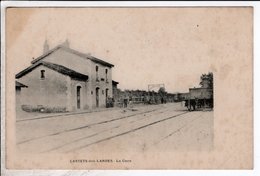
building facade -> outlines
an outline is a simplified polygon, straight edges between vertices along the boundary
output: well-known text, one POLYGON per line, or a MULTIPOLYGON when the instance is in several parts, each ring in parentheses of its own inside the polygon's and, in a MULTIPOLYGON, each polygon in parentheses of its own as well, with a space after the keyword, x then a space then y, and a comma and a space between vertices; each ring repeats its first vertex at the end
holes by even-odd
POLYGON ((29 86, 21 92, 20 96, 22 105, 32 108, 36 108, 40 107, 44 110, 48 109, 51 111, 70 111, 83 110, 102 107, 106 107, 106 100, 113 97, 112 82, 112 69, 114 65, 97 58, 89 54, 85 54, 77 51, 70 48, 67 40, 65 43, 50 50, 46 41, 44 45, 43 54, 31 62, 32 65, 18 73, 16 76, 16 80, 23 84, 29 86))

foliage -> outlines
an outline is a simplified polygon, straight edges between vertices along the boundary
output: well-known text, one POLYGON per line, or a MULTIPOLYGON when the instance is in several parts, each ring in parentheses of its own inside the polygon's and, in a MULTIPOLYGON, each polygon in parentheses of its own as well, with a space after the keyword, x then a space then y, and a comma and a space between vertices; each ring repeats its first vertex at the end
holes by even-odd
POLYGON ((164 87, 161 87, 158 91, 159 94, 161 95, 165 95, 167 93, 164 87))
POLYGON ((201 87, 203 84, 203 80, 206 79, 209 81, 209 88, 212 88, 213 90, 213 74, 214 73, 210 72, 207 74, 202 74, 200 78, 200 83, 201 87))
POLYGON ((33 112, 48 113, 55 113, 66 112, 66 107, 54 107, 40 106, 24 105, 21 106, 22 110, 23 110, 27 112, 33 112))

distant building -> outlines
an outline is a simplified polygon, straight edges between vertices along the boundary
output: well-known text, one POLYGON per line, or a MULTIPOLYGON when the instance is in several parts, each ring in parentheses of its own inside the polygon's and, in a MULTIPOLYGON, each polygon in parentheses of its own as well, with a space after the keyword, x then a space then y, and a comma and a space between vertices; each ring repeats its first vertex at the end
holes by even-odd
POLYGON ((190 95, 189 93, 180 93, 180 100, 182 101, 188 99, 190 95))
POLYGON ((117 86, 119 83, 115 81, 112 81, 112 85, 113 95, 114 101, 118 101, 119 99, 119 92, 120 94, 119 90, 120 91, 117 86))
POLYGON ((16 94, 20 95, 21 91, 21 88, 27 88, 29 87, 17 81, 15 81, 16 93, 16 94))
POLYGON ((28 88, 28 86, 21 83, 17 81, 15 81, 16 96, 16 108, 19 109, 20 109, 21 105, 21 92, 22 88, 28 88))
POLYGON ((21 103, 32 107, 55 108, 61 108, 67 111, 71 111, 89 109, 106 106, 106 101, 108 97, 113 97, 112 80, 112 68, 114 65, 97 58, 89 54, 85 54, 72 49, 69 46, 69 42, 67 41, 63 44, 56 47, 50 50, 47 41, 45 41, 42 55, 35 59, 31 63, 32 65, 18 73, 16 76, 17 81, 28 86, 28 88, 23 90, 21 94, 21 103))
POLYGON ((201 87, 197 88, 190 88, 189 91, 190 95, 189 95, 190 97, 188 98, 193 99, 209 99, 213 98, 213 90, 209 88, 201 87))
POLYGON ((190 88, 189 91, 189 95, 187 99, 184 101, 186 101, 185 104, 188 108, 190 110, 194 110, 204 108, 212 108, 214 107, 213 94, 213 74, 211 73, 207 74, 203 74, 201 77, 201 81, 200 83, 201 87, 195 88, 190 88))
POLYGON ((213 99, 213 88, 211 88, 210 83, 210 79, 209 75, 203 75, 201 78, 201 87, 196 88, 194 87, 195 88, 191 88, 189 89, 190 97, 188 98, 193 99, 213 99))

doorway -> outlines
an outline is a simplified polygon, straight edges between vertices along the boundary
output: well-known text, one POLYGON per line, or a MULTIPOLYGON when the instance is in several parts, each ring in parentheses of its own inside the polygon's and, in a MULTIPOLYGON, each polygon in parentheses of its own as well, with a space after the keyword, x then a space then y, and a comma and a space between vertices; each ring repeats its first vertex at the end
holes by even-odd
POLYGON ((106 89, 105 93, 106 101, 108 98, 108 90, 110 89, 106 89))
POLYGON ((77 109, 80 109, 81 108, 80 104, 81 104, 80 94, 81 86, 77 86, 77 97, 76 95, 77 99, 77 109))
POLYGON ((96 91, 96 106, 98 109, 99 105, 99 88, 97 86, 96 91))
POLYGON ((110 107, 109 104, 108 93, 108 89, 106 89, 105 92, 105 103, 106 107, 110 107))

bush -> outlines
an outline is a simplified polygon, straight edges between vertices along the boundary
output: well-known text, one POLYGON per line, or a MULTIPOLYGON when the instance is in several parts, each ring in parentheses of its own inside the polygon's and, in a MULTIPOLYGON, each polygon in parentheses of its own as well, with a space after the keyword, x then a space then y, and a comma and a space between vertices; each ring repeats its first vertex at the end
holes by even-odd
POLYGON ((66 107, 51 107, 40 105, 35 106, 29 105, 22 105, 21 107, 23 108, 21 109, 27 112, 36 112, 47 113, 51 113, 66 112, 66 107))

